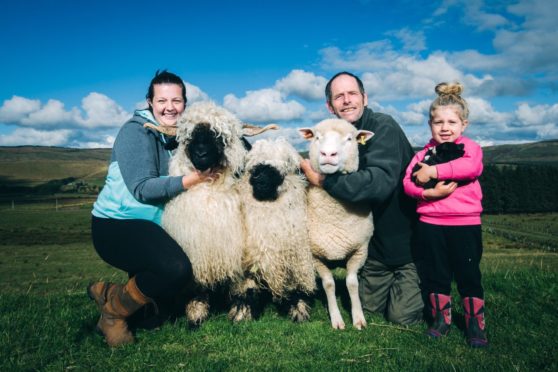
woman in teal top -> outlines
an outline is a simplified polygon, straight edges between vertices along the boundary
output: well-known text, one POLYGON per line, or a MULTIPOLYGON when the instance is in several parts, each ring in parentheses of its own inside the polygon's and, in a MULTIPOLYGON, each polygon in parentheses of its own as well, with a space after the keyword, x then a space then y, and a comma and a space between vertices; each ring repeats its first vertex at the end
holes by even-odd
POLYGON ((88 288, 89 296, 96 301, 101 313, 96 329, 103 333, 108 344, 112 346, 133 342, 133 337, 127 326, 126 319, 145 304, 155 303, 154 299, 172 295, 192 281, 191 263, 181 248, 160 226, 160 222, 164 203, 195 184, 209 180, 211 175, 196 173, 186 176, 168 177, 168 164, 174 139, 157 130, 144 126, 147 122, 156 127, 175 127, 179 116, 186 107, 186 88, 181 78, 167 71, 157 72, 150 84, 146 98, 149 108, 136 111, 131 119, 122 126, 114 143, 106 182, 94 205, 92 213, 92 236, 94 247, 101 258, 111 265, 128 273, 131 279, 124 285, 102 282, 91 284, 88 288))

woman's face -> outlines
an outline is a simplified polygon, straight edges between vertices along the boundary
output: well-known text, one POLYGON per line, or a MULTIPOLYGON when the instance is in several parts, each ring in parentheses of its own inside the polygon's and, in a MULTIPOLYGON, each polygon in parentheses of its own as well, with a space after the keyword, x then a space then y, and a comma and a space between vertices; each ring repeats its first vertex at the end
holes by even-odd
POLYGON ((154 117, 161 126, 175 126, 179 116, 185 110, 185 103, 182 97, 182 86, 175 84, 157 84, 153 86, 153 93, 154 93, 152 101, 147 100, 152 109, 154 117))

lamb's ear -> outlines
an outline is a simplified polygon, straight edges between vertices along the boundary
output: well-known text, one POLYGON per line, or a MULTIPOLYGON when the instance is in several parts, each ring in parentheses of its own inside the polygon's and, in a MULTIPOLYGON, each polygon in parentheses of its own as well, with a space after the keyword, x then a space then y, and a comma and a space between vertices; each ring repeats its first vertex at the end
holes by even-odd
POLYGON ((299 128, 298 131, 302 138, 303 137, 304 139, 311 140, 315 136, 314 132, 312 128, 299 128))
POLYGON ((243 123, 242 128, 243 136, 251 137, 265 132, 269 130, 276 130, 280 128, 277 124, 269 124, 263 127, 261 127, 247 123, 243 123))
POLYGON ((356 135, 356 139, 359 144, 363 145, 374 136, 374 133, 370 131, 364 130, 358 130, 356 135))

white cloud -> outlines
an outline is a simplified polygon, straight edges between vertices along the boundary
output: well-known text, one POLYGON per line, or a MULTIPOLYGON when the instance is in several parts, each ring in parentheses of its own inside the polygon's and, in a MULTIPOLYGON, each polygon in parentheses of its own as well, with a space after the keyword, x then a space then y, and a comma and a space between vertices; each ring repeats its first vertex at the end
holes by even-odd
POLYGON ((102 137, 100 141, 98 141, 78 140, 74 141, 73 145, 78 148, 110 148, 114 145, 115 138, 114 136, 106 135, 102 137))
POLYGON ((558 103, 553 105, 537 105, 532 107, 525 103, 521 103, 518 107, 515 113, 520 122, 524 123, 526 125, 550 125, 558 123, 558 103))
POLYGON ((38 130, 31 128, 17 128, 9 134, 0 134, 0 146, 32 145, 49 146, 63 146, 67 144, 72 132, 71 130, 63 129, 65 130, 45 131, 38 130))
POLYGON ((505 128, 507 124, 511 122, 512 116, 510 113, 504 113, 496 111, 490 102, 481 98, 475 97, 469 97, 467 100, 469 107, 470 114, 469 117, 469 122, 473 125, 482 125, 486 130, 486 127, 496 130, 505 128))
POLYGON ((198 87, 198 86, 185 82, 187 99, 189 104, 200 101, 207 101, 209 100, 209 96, 198 87))
POLYGON ((304 106, 295 101, 285 101, 283 96, 279 91, 272 89, 263 89, 255 91, 248 91, 244 98, 238 98, 233 94, 229 94, 224 97, 224 107, 237 115, 243 120, 247 121, 260 122, 282 121, 289 120, 296 120, 301 118, 305 111, 304 106))
POLYGON ((80 126, 89 128, 102 127, 118 127, 128 120, 131 115, 114 101, 105 95, 93 92, 82 100, 82 108, 85 113, 85 118, 78 114, 76 116, 76 121, 80 126))
POLYGON ((491 30, 505 26, 509 24, 509 21, 501 15, 487 11, 483 1, 479 0, 468 0, 459 5, 465 7, 464 18, 465 22, 476 27, 478 31, 491 30))
POLYGON ((484 69, 499 75, 510 74, 515 77, 517 73, 525 74, 544 73, 552 74, 548 80, 555 79, 558 69, 555 58, 558 53, 558 31, 556 27, 555 15, 558 11, 558 2, 546 0, 521 0, 513 4, 507 5, 499 2, 469 1, 445 1, 434 16, 444 15, 451 8, 463 14, 463 23, 476 27, 478 31, 493 32, 493 45, 496 53, 482 53, 472 50, 456 51, 451 59, 456 65, 468 70, 477 70, 484 69))
POLYGON ((18 96, 14 96, 10 99, 4 101, 2 107, 0 107, 0 122, 10 123, 18 121, 25 117, 31 113, 39 110, 41 105, 39 100, 33 100, 18 96))
POLYGON ((0 109, 0 121, 7 124, 38 128, 74 128, 78 127, 87 128, 118 127, 122 125, 130 116, 125 110, 114 101, 108 97, 100 93, 92 92, 81 100, 81 110, 75 107, 66 110, 63 102, 53 99, 49 99, 43 106, 39 100, 32 100, 22 97, 15 96, 11 99, 5 101, 0 109))
POLYGON ((79 118, 79 112, 75 107, 70 111, 65 111, 63 102, 53 99, 49 99, 46 104, 35 111, 30 113, 19 120, 19 123, 24 126, 35 127, 55 127, 60 125, 63 126, 75 126, 79 118))
POLYGON ((309 101, 316 100, 324 100, 325 94, 324 92, 327 81, 324 77, 318 76, 312 73, 296 69, 290 72, 286 77, 277 81, 274 88, 286 95, 295 95, 309 101))
POLYGON ((422 51, 426 49, 426 45, 425 36, 422 31, 413 31, 407 28, 405 28, 395 31, 390 31, 385 34, 389 35, 394 36, 401 41, 403 45, 402 49, 405 51, 414 52, 418 52, 422 51))

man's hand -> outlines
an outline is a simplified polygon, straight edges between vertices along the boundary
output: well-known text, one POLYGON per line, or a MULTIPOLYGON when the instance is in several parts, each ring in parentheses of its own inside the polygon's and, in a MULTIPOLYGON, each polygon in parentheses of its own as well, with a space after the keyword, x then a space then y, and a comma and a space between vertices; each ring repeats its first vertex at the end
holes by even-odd
POLYGON ((304 173, 310 184, 321 187, 325 178, 325 176, 317 172, 313 169, 309 160, 307 159, 303 159, 300 164, 300 168, 304 173))
POLYGON ((445 185, 445 181, 439 181, 434 188, 424 190, 422 195, 425 200, 435 200, 444 198, 453 193, 458 186, 457 182, 451 182, 445 185))

